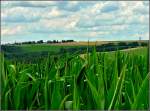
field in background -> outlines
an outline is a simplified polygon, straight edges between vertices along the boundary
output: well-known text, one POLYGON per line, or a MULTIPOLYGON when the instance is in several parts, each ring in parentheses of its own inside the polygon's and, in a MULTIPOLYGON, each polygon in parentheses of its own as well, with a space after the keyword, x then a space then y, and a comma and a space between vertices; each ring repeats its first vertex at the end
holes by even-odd
POLYGON ((139 42, 144 43, 149 41, 145 40, 136 41, 138 40, 136 40, 133 40, 129 41, 88 41, 90 42, 86 41, 88 42, 84 41, 74 42, 60 43, 53 43, 48 45, 62 46, 85 46, 90 45, 91 46, 98 45, 109 44, 114 43, 112 44, 125 43, 127 44, 135 42, 139 42))
POLYGON ((146 46, 148 45, 148 41, 121 41, 123 42, 115 41, 102 41, 100 42, 80 42, 62 43, 55 43, 45 44, 47 43, 39 44, 31 44, 13 45, 2 45, 2 51, 7 59, 11 59, 30 60, 34 58, 35 59, 41 57, 46 57, 49 55, 60 55, 60 56, 64 54, 65 53, 76 54, 74 53, 83 54, 87 51, 87 47, 89 52, 92 52, 93 48, 93 46, 96 46, 96 51, 99 52, 115 51, 116 50, 128 49, 133 48, 146 46))

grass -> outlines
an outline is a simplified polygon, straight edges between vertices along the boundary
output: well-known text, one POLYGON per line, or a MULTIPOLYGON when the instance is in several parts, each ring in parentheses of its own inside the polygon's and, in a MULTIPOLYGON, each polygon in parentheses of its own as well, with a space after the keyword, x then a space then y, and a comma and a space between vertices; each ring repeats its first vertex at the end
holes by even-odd
POLYGON ((13 62, 8 61, 4 58, 2 54, 0 55, 1 59, 1 80, 2 78, 1 85, 2 92, 1 95, 2 99, 1 100, 3 110, 15 109, 22 110, 40 110, 55 109, 60 110, 69 109, 76 110, 80 109, 89 110, 99 109, 112 110, 138 110, 145 110, 149 108, 148 92, 148 83, 149 79, 147 62, 148 58, 147 54, 149 50, 146 47, 135 50, 127 51, 120 51, 105 53, 97 53, 95 48, 91 54, 87 52, 86 56, 82 57, 79 54, 75 55, 65 54, 61 57, 54 56, 50 56, 36 63, 26 63, 17 61, 13 62))
POLYGON ((55 52, 60 51, 58 50, 62 47, 58 46, 53 46, 46 44, 41 44, 37 45, 39 44, 35 45, 36 44, 31 45, 27 44, 29 45, 22 45, 17 47, 21 47, 24 52, 30 52, 28 53, 32 52, 36 52, 47 51, 57 51, 55 52))
POLYGON ((21 45, 20 46, 18 45, 13 45, 21 49, 22 52, 24 52, 28 53, 35 52, 47 51, 54 52, 58 52, 62 49, 60 48, 67 48, 65 49, 69 48, 82 47, 80 46, 73 46, 75 45, 70 46, 72 45, 68 46, 58 45, 44 44, 25 44, 21 45))
MULTIPOLYGON (((22 45, 13 45, 16 47, 20 49, 21 49, 22 52, 30 53, 37 52, 46 51, 59 52, 62 46, 57 46, 46 44, 24 44, 22 45)), ((18 53, 18 50, 15 51, 17 52, 13 51, 16 53, 18 53)))

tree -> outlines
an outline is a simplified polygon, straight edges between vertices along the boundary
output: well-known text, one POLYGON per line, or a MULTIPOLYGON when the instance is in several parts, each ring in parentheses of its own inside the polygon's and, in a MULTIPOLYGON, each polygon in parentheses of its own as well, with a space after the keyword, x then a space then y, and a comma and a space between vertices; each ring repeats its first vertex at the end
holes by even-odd
POLYGON ((37 43, 42 44, 43 42, 43 40, 39 40, 38 42, 37 40, 37 43))

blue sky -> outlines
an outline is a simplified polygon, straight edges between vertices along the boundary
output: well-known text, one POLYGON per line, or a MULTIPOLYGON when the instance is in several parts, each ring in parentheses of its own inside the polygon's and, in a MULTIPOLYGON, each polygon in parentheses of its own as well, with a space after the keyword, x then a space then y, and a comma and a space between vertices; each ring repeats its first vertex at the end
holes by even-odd
POLYGON ((11 43, 15 42, 44 40, 44 41, 51 40, 57 40, 72 39, 78 41, 87 41, 88 39, 91 41, 102 41, 107 40, 105 41, 114 40, 138 40, 140 36, 144 40, 149 40, 149 5, 148 1, 1 1, 1 43, 11 43))

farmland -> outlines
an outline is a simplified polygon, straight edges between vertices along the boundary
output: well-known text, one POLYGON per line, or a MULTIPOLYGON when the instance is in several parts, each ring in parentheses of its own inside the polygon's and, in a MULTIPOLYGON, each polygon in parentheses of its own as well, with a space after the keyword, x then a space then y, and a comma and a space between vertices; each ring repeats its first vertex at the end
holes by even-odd
POLYGON ((93 46, 96 46, 96 51, 99 52, 103 52, 119 50, 123 49, 134 48, 141 46, 146 46, 148 45, 148 41, 126 41, 122 42, 116 41, 103 41, 99 42, 79 42, 65 43, 47 44, 32 44, 12 45, 2 45, 2 52, 4 52, 4 54, 5 58, 10 59, 16 59, 16 58, 20 60, 28 60, 30 61, 34 59, 32 58, 36 59, 34 60, 35 62, 37 57, 37 59, 40 57, 46 57, 49 55, 62 55, 66 52, 72 54, 76 53, 81 54, 87 53, 86 52, 88 46, 88 51, 91 52, 92 52, 93 48, 93 46))
POLYGON ((66 110, 70 111, 91 110, 109 110, 107 111, 136 110, 150 110, 150 49, 149 26, 149 0, 143 0, 135 1, 133 0, 121 1, 97 0, 51 0, 36 1, 24 0, 21 1, 1 0, 1 22, 0 57, 0 110, 23 110, 32 111, 37 110, 41 111, 66 110))
MULTIPOLYGON (((120 109, 124 110, 127 109, 140 110, 149 108, 148 91, 148 63, 147 65, 148 57, 148 50, 147 46, 138 48, 131 50, 127 49, 122 51, 116 50, 112 52, 97 52, 97 48, 93 46, 90 53, 88 47, 83 46, 87 49, 84 52, 84 56, 81 57, 81 53, 72 53, 72 54, 65 52, 60 56, 56 55, 49 55, 41 59, 40 58, 36 59, 36 63, 32 62, 21 61, 15 60, 11 61, 5 58, 3 53, 0 54, 1 60, 2 80, 1 84, 2 92, 2 109, 16 109, 21 110, 25 109, 30 110, 47 110, 51 109, 64 110, 68 109, 79 110, 95 110, 104 109, 109 110, 113 109, 115 110, 120 109)), ((24 52, 32 53, 44 51, 51 50, 51 53, 58 52, 65 46, 53 45, 52 47, 47 46, 43 46, 46 48, 32 46, 32 50, 30 49, 31 45, 26 46, 24 45, 21 51, 24 52)), ((64 48, 72 47, 74 48, 76 46, 66 46, 64 48)))

